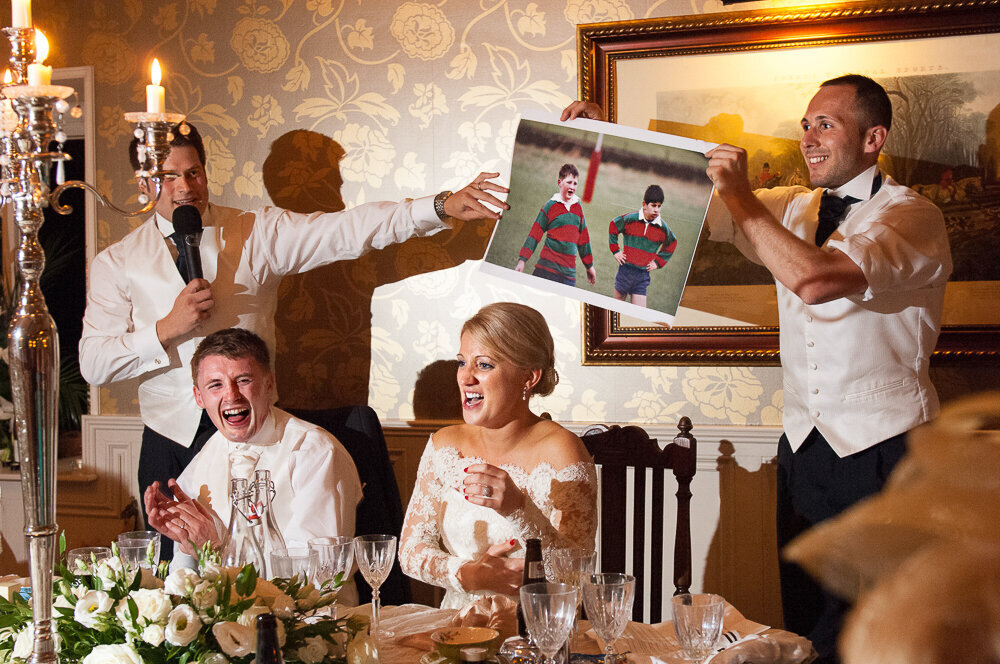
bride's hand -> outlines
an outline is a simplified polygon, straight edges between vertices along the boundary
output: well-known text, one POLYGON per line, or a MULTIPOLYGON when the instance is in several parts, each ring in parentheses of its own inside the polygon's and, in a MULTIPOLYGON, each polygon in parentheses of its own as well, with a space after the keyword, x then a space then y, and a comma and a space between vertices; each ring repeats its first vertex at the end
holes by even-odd
POLYGON ((465 469, 466 476, 463 482, 463 491, 467 501, 493 509, 503 516, 508 516, 516 510, 523 506, 524 497, 521 491, 506 472, 495 466, 483 463, 471 465, 465 469))
POLYGON ((523 558, 510 558, 506 555, 519 548, 518 540, 509 540, 492 546, 479 558, 462 565, 457 574, 460 583, 468 592, 486 590, 509 595, 516 595, 521 584, 524 564, 523 558))

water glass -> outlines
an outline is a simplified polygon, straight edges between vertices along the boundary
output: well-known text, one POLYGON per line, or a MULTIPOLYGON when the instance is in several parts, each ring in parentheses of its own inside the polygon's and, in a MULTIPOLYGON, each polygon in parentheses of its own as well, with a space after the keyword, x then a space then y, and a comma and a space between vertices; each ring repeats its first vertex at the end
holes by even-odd
MULTIPOLYGON (((553 550, 549 556, 548 580, 555 583, 563 583, 571 585, 577 589, 577 618, 582 602, 582 583, 584 579, 595 572, 596 562, 596 552, 592 550, 572 548, 553 550)), ((571 643, 575 639, 577 630, 575 618, 570 639, 571 643)))
POLYGON ((395 559, 397 538, 392 535, 369 534, 355 537, 355 554, 358 565, 363 577, 372 589, 372 618, 370 628, 370 634, 375 638, 390 638, 395 634, 379 626, 380 604, 379 588, 387 577, 393 566, 395 559))
POLYGON ((102 561, 110 560, 112 553, 110 547, 83 547, 74 549, 67 551, 67 568, 74 574, 80 576, 93 574, 102 561))
POLYGON ((635 583, 635 576, 616 573, 590 574, 583 583, 584 602, 588 617, 597 635, 605 644, 605 664, 612 664, 614 660, 613 642, 623 634, 631 615, 634 601, 635 583))
MULTIPOLYGON (((313 582, 319 589, 326 583, 330 588, 335 583, 343 584, 350 581, 350 573, 353 564, 354 548, 354 542, 352 537, 340 536, 312 538, 308 541, 309 548, 317 553, 317 561, 313 582)), ((336 603, 332 605, 333 617, 337 618, 337 608, 336 603)))
POLYGON ((677 637, 687 659, 700 663, 713 652, 722 632, 725 601, 721 596, 713 594, 682 594, 672 597, 673 622, 677 637))
POLYGON ((567 641, 576 615, 577 599, 577 589, 571 585, 558 583, 532 583, 521 586, 520 593, 522 610, 527 628, 533 642, 542 653, 545 664, 553 664, 553 658, 567 641))
MULTIPOLYGON (((137 560, 138 565, 152 569, 158 565, 160 558, 161 534, 153 530, 145 530, 141 531, 130 531, 119 534, 117 538, 117 543, 122 556, 123 562, 126 562, 125 547, 131 550, 137 547, 143 547, 143 553, 137 560), (151 544, 152 550, 149 556, 151 544)), ((130 557, 135 557, 133 553, 130 552, 130 557)))
POLYGON ((314 578, 319 556, 314 550, 303 547, 292 547, 287 549, 287 553, 274 552, 270 553, 270 566, 272 577, 290 579, 297 576, 300 583, 314 578))

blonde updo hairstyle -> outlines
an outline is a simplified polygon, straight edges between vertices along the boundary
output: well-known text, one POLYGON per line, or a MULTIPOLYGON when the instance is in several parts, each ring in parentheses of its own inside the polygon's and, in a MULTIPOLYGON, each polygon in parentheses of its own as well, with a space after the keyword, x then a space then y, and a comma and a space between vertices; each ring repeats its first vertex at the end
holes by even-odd
POLYGON ((530 393, 545 396, 551 393, 558 382, 558 376, 554 366, 554 342, 544 317, 533 308, 512 302, 500 302, 485 306, 463 324, 461 335, 469 334, 479 343, 488 348, 498 360, 509 363, 519 368, 531 370, 540 369, 543 374, 530 393))

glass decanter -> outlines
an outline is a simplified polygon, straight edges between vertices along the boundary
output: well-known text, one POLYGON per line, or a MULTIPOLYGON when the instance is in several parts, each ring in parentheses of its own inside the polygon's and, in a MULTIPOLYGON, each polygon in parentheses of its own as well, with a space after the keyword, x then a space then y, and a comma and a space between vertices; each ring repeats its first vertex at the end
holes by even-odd
POLYGON ((265 559, 260 547, 254 535, 251 523, 254 518, 254 513, 251 508, 251 494, 248 488, 248 481, 244 478, 232 478, 231 483, 231 507, 229 523, 229 529, 222 555, 222 565, 228 567, 242 567, 247 564, 253 564, 260 574, 265 571, 265 559))
POLYGON ((253 488, 253 500, 251 508, 255 515, 252 528, 265 560, 266 578, 270 578, 274 576, 271 563, 271 553, 277 553, 283 555, 287 555, 287 548, 271 508, 272 500, 275 493, 269 470, 256 470, 253 488))

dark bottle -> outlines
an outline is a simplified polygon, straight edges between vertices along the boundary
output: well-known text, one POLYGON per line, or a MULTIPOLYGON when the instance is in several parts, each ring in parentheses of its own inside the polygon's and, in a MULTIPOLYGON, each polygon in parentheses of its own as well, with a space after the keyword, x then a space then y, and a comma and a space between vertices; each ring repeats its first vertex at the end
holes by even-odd
MULTIPOLYGON (((542 559, 542 553, 541 540, 536 538, 530 538, 525 541, 525 559, 522 577, 522 585, 546 581, 542 559)), ((520 600, 519 599, 516 611, 518 630, 519 635, 526 639, 530 638, 527 629, 520 600)))
POLYGON ((278 640, 275 614, 268 613, 257 616, 257 641, 256 664, 283 664, 283 656, 278 640))

